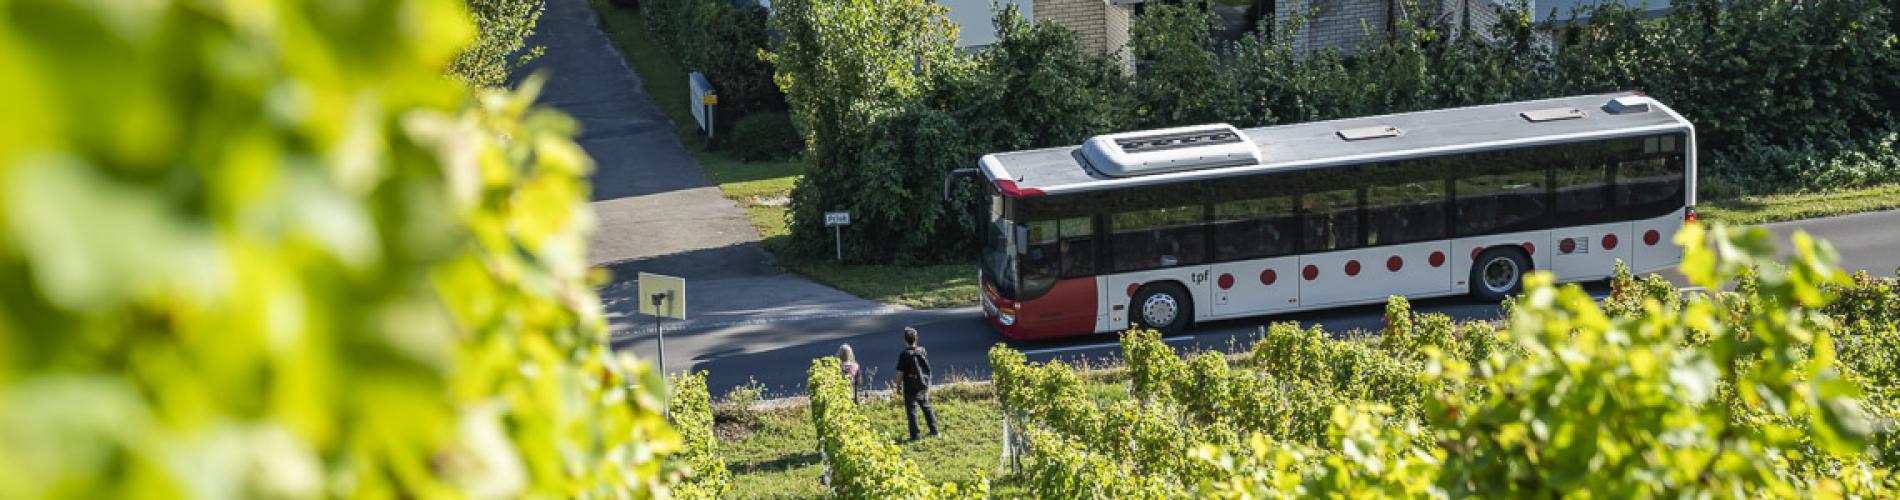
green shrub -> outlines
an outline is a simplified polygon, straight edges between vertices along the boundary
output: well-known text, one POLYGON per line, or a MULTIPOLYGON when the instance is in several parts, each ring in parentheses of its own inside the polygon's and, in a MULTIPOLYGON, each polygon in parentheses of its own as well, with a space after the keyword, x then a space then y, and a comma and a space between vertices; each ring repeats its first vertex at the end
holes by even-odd
POLYGON ((769 13, 764 7, 753 6, 718 9, 712 17, 712 25, 698 28, 706 34, 706 51, 699 65, 687 67, 704 72, 714 86, 720 99, 718 107, 722 116, 744 117, 763 112, 782 112, 785 108, 784 98, 773 79, 773 67, 760 56, 760 52, 770 47, 770 36, 767 29, 769 13))
POLYGON ((796 155, 804 146, 802 139, 787 114, 782 112, 762 112, 743 117, 734 125, 728 138, 722 142, 727 143, 735 156, 746 161, 759 161, 786 158, 796 155))
POLYGON ((818 439, 817 447, 822 456, 830 486, 841 498, 982 498, 988 495, 988 482, 980 479, 968 489, 960 489, 956 483, 932 485, 925 480, 918 466, 903 456, 901 449, 888 438, 876 431, 854 401, 852 386, 841 374, 839 360, 834 357, 822 357, 814 361, 808 372, 809 408, 818 439))
POLYGON ((711 49, 708 34, 721 12, 732 8, 729 3, 712 0, 642 0, 640 10, 650 32, 663 43, 674 51, 674 56, 690 71, 702 70, 711 49))
POLYGON ((674 494, 683 499, 722 499, 729 491, 731 474, 718 451, 718 440, 714 433, 714 421, 709 393, 706 384, 706 371, 684 373, 668 377, 672 395, 669 403, 668 421, 681 436, 684 450, 676 458, 685 463, 691 475, 675 487, 674 494))
POLYGON ((527 47, 527 39, 532 35, 544 8, 544 0, 464 0, 477 29, 476 39, 450 64, 449 73, 463 79, 473 85, 495 87, 505 84, 510 74, 544 53, 544 46, 527 47))
POLYGON ((781 111, 785 109, 784 97, 773 80, 773 67, 760 56, 761 51, 770 47, 771 39, 767 28, 770 12, 758 5, 736 6, 725 0, 648 0, 641 10, 649 30, 668 47, 687 70, 704 73, 719 97, 719 104, 716 108, 718 136, 733 131, 738 119, 763 111, 781 111))
POLYGON ((662 417, 665 381, 643 365, 607 351, 604 321, 585 255, 592 228, 587 202, 589 158, 572 140, 572 120, 535 104, 536 80, 515 91, 475 90, 444 73, 475 35, 459 0, 152 2, 10 2, 0 9, 0 55, 10 66, 0 88, 11 101, 0 150, 0 400, 0 498, 663 497, 671 476, 664 462, 680 445, 662 417))
POLYGON ((1703 169, 1702 176, 1710 179, 1713 189, 1702 190, 1709 196, 1729 196, 1786 192, 1806 192, 1860 187, 1882 183, 1900 181, 1900 123, 1892 123, 1871 133, 1857 134, 1857 139, 1831 139, 1815 140, 1804 138, 1781 139, 1788 142, 1767 143, 1765 139, 1752 139, 1733 148, 1714 152, 1708 166, 1703 169))

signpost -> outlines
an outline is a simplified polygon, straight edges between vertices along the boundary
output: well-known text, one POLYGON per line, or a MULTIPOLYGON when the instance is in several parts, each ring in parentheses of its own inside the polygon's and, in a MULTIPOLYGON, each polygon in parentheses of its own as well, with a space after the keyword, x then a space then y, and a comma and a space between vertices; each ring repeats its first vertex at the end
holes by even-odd
POLYGON ((655 328, 659 367, 662 375, 667 374, 664 353, 664 341, 661 322, 663 318, 686 319, 686 306, 685 283, 683 278, 641 272, 638 276, 638 286, 639 312, 655 317, 655 328))
POLYGON ((841 228, 850 224, 850 213, 847 211, 825 212, 825 225, 834 228, 834 238, 837 260, 842 262, 841 237, 841 228))
POLYGON ((694 72, 689 74, 689 85, 690 111, 701 129, 705 131, 708 138, 713 138, 715 130, 715 108, 718 102, 716 92, 712 85, 702 73, 694 72))

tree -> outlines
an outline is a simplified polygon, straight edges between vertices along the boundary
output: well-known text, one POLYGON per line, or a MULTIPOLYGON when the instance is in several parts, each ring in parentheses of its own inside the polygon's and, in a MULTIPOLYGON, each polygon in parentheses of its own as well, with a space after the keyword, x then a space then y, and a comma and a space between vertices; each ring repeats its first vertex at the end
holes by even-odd
POLYGON ((948 98, 939 105, 957 114, 993 152, 1078 144, 1091 135, 1119 131, 1129 127, 1133 108, 1127 92, 1128 81, 1111 60, 1084 53, 1074 32, 1057 23, 1034 24, 1022 17, 1014 5, 1008 5, 994 18, 998 41, 977 55, 978 69, 967 82, 958 82, 964 91, 939 93, 962 98, 948 98))
POLYGON ((477 33, 475 39, 450 65, 449 73, 474 85, 496 87, 505 84, 512 72, 544 53, 544 47, 538 46, 525 49, 527 38, 531 36, 544 9, 544 0, 465 0, 468 11, 474 22, 477 33))
POLYGON ((1132 89, 1139 107, 1137 113, 1138 126, 1154 128, 1215 122, 1221 119, 1216 113, 1223 96, 1214 82, 1219 62, 1213 50, 1212 29, 1215 19, 1207 0, 1193 0, 1179 5, 1158 4, 1149 6, 1133 23, 1131 44, 1138 76, 1132 89))
MULTIPOLYGON (((921 219, 874 212, 881 208, 898 208, 891 203, 873 204, 853 215, 859 218, 894 221, 892 226, 866 229, 872 224, 855 224, 849 228, 854 244, 847 252, 856 260, 868 257, 882 261, 897 257, 928 258, 912 254, 920 245, 892 249, 885 241, 860 233, 869 230, 893 233, 939 229, 929 217, 931 210, 943 211, 935 190, 921 190, 895 179, 914 178, 916 165, 905 163, 870 163, 867 155, 876 144, 867 140, 879 122, 910 105, 932 86, 935 76, 946 71, 967 71, 965 62, 952 53, 956 27, 945 19, 943 6, 923 0, 793 0, 776 2, 772 26, 784 38, 777 49, 764 55, 776 66, 775 80, 783 91, 795 122, 807 138, 806 173, 793 188, 789 217, 794 251, 815 255, 825 251, 831 234, 823 225, 823 212, 860 206, 857 200, 870 189, 898 200, 892 203, 925 206, 921 219)), ((886 126, 880 137, 906 137, 902 131, 886 126)), ((906 147, 890 143, 887 148, 906 147)))

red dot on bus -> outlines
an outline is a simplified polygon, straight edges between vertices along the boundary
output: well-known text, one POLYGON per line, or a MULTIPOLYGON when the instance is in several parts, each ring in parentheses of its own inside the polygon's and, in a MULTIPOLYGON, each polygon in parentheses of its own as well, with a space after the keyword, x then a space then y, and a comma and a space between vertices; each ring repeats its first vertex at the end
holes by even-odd
POLYGON ((1132 297, 1136 293, 1140 285, 1139 283, 1131 283, 1126 290, 1127 296, 1132 297))
POLYGON ((1560 242, 1559 247, 1560 253, 1567 254, 1573 253, 1576 249, 1576 239, 1566 238, 1560 242))
POLYGON ((1234 283, 1234 279, 1231 274, 1223 273, 1219 277, 1217 282, 1220 288, 1224 290, 1232 287, 1234 283))
POLYGON ((1660 240, 1660 233, 1656 230, 1652 229, 1647 231, 1644 236, 1644 241, 1647 246, 1655 246, 1660 240))
POLYGON ((1350 260, 1345 264, 1344 271, 1347 276, 1355 276, 1360 272, 1361 268, 1359 261, 1355 260, 1350 260))
POLYGON ((1386 265, 1389 271, 1396 272, 1403 268, 1403 259, 1399 256, 1395 255, 1388 258, 1386 265))
POLYGON ((1443 252, 1435 251, 1429 256, 1429 264, 1434 268, 1440 267, 1445 263, 1446 257, 1443 252))
POLYGON ((1525 242, 1521 244, 1522 248, 1527 252, 1525 253, 1534 254, 1535 252, 1535 246, 1530 242, 1525 242))
POLYGON ((1263 285, 1272 285, 1277 279, 1277 273, 1271 269, 1265 269, 1260 273, 1259 278, 1263 285))
POLYGON ((1471 254, 1471 258, 1473 261, 1477 260, 1480 255, 1483 251, 1485 247, 1479 246, 1472 248, 1471 254))
POLYGON ((1318 277, 1319 271, 1315 265, 1306 265, 1302 273, 1304 278, 1309 281, 1314 280, 1318 277))
POLYGON ((1619 242, 1617 236, 1613 234, 1606 234, 1601 240, 1601 247, 1607 250, 1615 249, 1619 242))

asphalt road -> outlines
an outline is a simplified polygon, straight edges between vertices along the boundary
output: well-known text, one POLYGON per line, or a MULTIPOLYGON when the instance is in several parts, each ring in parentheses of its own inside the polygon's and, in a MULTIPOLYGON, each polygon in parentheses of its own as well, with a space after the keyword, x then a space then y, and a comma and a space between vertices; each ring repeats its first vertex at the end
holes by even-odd
MULTIPOLYGON (((977 307, 908 311, 890 314, 840 314, 836 317, 732 326, 671 334, 665 339, 670 370, 707 370, 709 387, 716 396, 753 379, 767 387, 769 397, 803 394, 807 368, 813 358, 834 354, 840 344, 850 343, 876 384, 889 384, 901 344, 901 327, 914 326, 919 330, 939 382, 988 378, 987 349, 1005 339, 987 326, 977 307)), ((1768 226, 1784 249, 1790 234, 1799 229, 1831 242, 1841 254, 1843 268, 1889 275, 1900 265, 1900 210, 1772 224, 1768 226)), ((1183 334, 1165 339, 1178 349, 1234 351, 1248 349, 1258 329, 1271 322, 1296 321, 1304 325, 1321 324, 1334 333, 1380 329, 1383 305, 1369 305, 1203 324, 1183 334)), ((1007 343, 1025 353, 1032 362, 1059 358, 1071 361, 1112 359, 1120 351, 1113 333, 1056 341, 1007 343)), ((1414 310, 1444 313, 1459 320, 1498 319, 1498 306, 1462 297, 1416 300, 1414 310)), ((652 335, 624 337, 614 345, 652 360, 656 349, 652 335)), ((1600 284, 1589 288, 1598 294, 1607 291, 1600 284)))
POLYGON ((638 313, 637 275, 644 271, 687 278, 691 297, 686 306, 693 323, 713 325, 850 312, 884 312, 884 305, 858 298, 776 269, 743 210, 721 194, 675 135, 675 125, 653 101, 639 75, 628 68, 625 58, 599 28, 597 15, 586 0, 550 0, 529 45, 543 46, 547 52, 518 75, 539 74, 548 78, 539 103, 566 111, 581 125, 577 142, 595 160, 590 207, 599 226, 589 248, 589 263, 612 272, 613 280, 598 290, 612 332, 620 336, 651 335, 652 320, 638 313))

